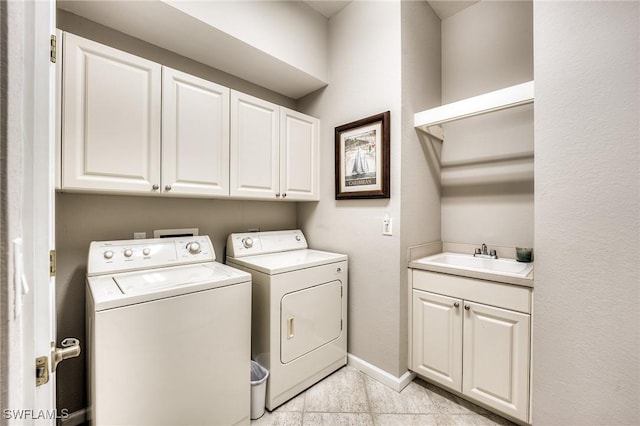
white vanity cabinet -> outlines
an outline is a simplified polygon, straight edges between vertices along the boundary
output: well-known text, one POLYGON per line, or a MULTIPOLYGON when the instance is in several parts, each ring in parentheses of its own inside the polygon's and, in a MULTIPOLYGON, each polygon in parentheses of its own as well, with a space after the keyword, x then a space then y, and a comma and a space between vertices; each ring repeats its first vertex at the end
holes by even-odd
POLYGON ((229 89, 214 83, 168 67, 163 67, 162 116, 162 181, 161 188, 163 192, 179 195, 192 196, 229 196, 229 89))
POLYGON ((530 332, 531 292, 529 288, 414 269, 409 271, 412 285, 410 368, 421 376, 495 410, 524 422, 529 422, 530 388, 530 332))
POLYGON ((148 193, 159 190, 160 178, 161 98, 161 65, 147 60, 68 33, 64 33, 63 53, 62 180, 62 189, 139 193, 148 193))
POLYGON ((231 196, 254 199, 303 201, 319 199, 319 120, 309 116, 240 92, 231 91, 230 170, 231 196))

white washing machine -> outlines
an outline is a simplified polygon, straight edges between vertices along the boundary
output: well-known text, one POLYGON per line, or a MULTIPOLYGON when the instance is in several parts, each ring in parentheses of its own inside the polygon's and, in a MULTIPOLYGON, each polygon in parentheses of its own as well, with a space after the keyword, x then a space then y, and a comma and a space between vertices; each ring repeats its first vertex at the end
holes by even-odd
POLYGON ((252 358, 270 371, 266 394, 266 408, 272 410, 347 363, 347 287, 348 264, 346 255, 309 249, 304 234, 300 230, 231 234, 227 241, 227 264, 252 274, 252 358))
POLYGON ((92 425, 139 425, 250 424, 250 364, 251 278, 249 274, 216 262, 214 249, 208 236, 92 242, 89 249, 87 283, 87 316, 90 416, 92 425))

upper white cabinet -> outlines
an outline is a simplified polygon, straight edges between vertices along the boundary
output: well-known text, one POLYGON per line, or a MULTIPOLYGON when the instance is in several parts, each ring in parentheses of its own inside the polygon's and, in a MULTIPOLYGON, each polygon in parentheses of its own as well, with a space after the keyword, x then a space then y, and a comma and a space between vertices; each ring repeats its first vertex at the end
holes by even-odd
POLYGON ((279 106, 243 93, 231 90, 231 129, 230 156, 231 172, 230 176, 231 186, 230 192, 232 196, 252 198, 276 199, 280 197, 279 184, 279 106))
POLYGON ((182 195, 200 195, 223 196, 229 195, 229 89, 216 84, 167 67, 163 67, 162 118, 162 188, 164 192, 182 195))
POLYGON ((191 197, 234 197, 238 198, 299 201, 319 199, 319 120, 297 112, 188 74, 68 33, 64 33, 62 74, 60 102, 62 106, 60 151, 61 181, 58 186, 61 190, 191 197))
POLYGON ((319 120, 314 118, 239 92, 231 92, 231 187, 230 192, 232 196, 256 199, 274 199, 300 201, 319 199, 319 120))
POLYGON ((68 189, 128 192, 152 192, 160 187, 160 169, 161 65, 65 32, 64 37, 63 64, 62 187, 68 189))
POLYGON ((280 106, 280 188, 281 196, 289 199, 300 200, 319 200, 319 120, 304 114, 280 106))

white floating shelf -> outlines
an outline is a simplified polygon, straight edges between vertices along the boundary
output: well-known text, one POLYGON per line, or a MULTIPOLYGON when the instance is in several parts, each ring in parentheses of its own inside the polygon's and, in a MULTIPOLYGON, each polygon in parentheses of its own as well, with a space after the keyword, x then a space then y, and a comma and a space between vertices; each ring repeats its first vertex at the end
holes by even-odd
POLYGON ((414 115, 414 126, 443 141, 443 134, 440 125, 449 122, 530 103, 534 102, 534 81, 527 82, 448 104, 442 106, 419 112, 414 115))

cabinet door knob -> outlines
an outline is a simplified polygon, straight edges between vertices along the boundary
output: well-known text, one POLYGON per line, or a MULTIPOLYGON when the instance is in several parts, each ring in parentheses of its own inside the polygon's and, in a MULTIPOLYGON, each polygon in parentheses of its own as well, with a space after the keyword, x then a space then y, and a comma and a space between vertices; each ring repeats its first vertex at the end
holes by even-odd
POLYGON ((159 189, 159 185, 155 184, 153 185, 152 186, 152 190, 157 191, 159 189))
POLYGON ((275 195, 277 199, 278 198, 280 197, 280 193, 276 193, 275 195))
POLYGON ((464 309, 468 311, 469 309, 470 311, 470 306, 468 305, 466 305, 465 304, 464 309))
POLYGON ((287 194, 285 193, 283 193, 282 196, 282 198, 286 198, 287 194))
POLYGON ((454 307, 457 308, 460 306, 458 302, 454 302, 454 307))
POLYGON ((170 191, 171 189, 171 185, 166 185, 165 188, 166 191, 170 191))

